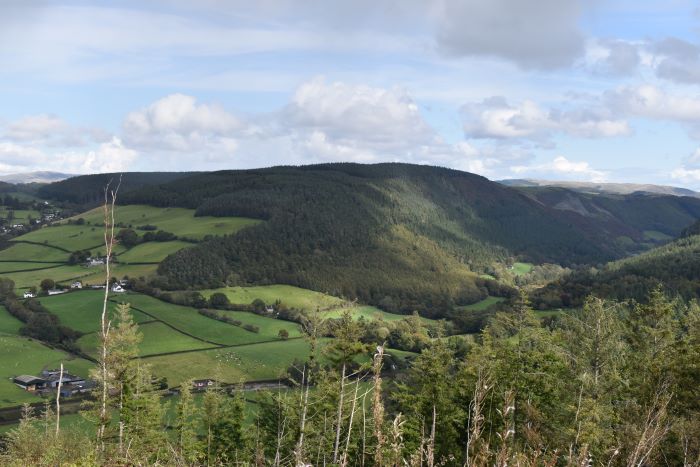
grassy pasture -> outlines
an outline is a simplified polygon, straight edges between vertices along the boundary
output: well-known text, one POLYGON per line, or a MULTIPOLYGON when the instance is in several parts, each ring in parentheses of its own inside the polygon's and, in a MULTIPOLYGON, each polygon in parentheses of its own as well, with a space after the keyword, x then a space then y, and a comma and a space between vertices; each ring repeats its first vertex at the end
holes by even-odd
MULTIPOLYGON (((7 223, 14 224, 28 224, 29 218, 30 217, 33 219, 41 219, 41 212, 34 210, 13 210, 13 219, 7 223)), ((10 209, 5 206, 0 206, 0 217, 6 219, 8 218, 9 213, 10 209)))
POLYGON ((517 277, 518 276, 524 275, 528 273, 533 269, 534 265, 530 263, 517 262, 513 264, 512 269, 513 275, 514 273, 517 277))
POLYGON ((161 262, 167 256, 184 248, 192 246, 190 243, 179 241, 171 241, 167 242, 149 242, 138 245, 126 251, 118 256, 118 261, 122 263, 161 262))
POLYGON ((467 311, 481 311, 497 303, 505 301, 505 298, 501 297, 494 297, 490 296, 474 304, 458 307, 460 310, 467 311))
POLYGON ((4 306, 0 306, 0 334, 4 334, 17 335, 20 329, 24 324, 16 318, 10 314, 4 306))
POLYGON ((23 243, 15 243, 7 249, 0 251, 0 261, 36 261, 59 262, 67 262, 69 254, 60 250, 46 246, 23 243))
MULTIPOLYGON (((323 313, 324 318, 339 318, 346 310, 350 311, 354 319, 358 319, 361 317, 367 320, 381 319, 385 321, 398 321, 409 316, 410 315, 404 315, 386 312, 373 306, 354 306, 347 308, 339 308, 323 313)), ((420 318, 426 322, 430 321, 434 321, 427 318, 420 318)))
POLYGON ((129 294, 120 298, 120 299, 166 323, 197 338, 224 345, 246 344, 269 340, 267 336, 245 330, 243 328, 206 317, 198 313, 196 309, 189 307, 177 305, 165 302, 146 295, 138 294, 129 294))
POLYGON ((222 315, 227 316, 240 321, 244 324, 256 325, 259 329, 258 337, 269 339, 276 339, 280 330, 285 329, 289 332, 289 337, 300 337, 301 333, 297 324, 292 322, 261 316, 251 312, 240 311, 216 310, 216 312, 222 315))
POLYGON ((258 298, 262 300, 267 304, 272 304, 278 299, 290 308, 295 308, 310 311, 322 310, 340 306, 345 303, 342 299, 322 293, 287 285, 271 285, 267 286, 239 287, 231 287, 209 290, 202 290, 201 294, 207 298, 216 292, 224 293, 232 303, 241 304, 248 304, 258 298))
MULTIPOLYGON (((154 274, 157 269, 158 264, 149 264, 139 265, 114 263, 110 265, 111 277, 122 278, 126 276, 134 278, 143 276, 144 277, 154 274)), ((83 272, 81 279, 84 283, 90 285, 103 284, 105 279, 105 268, 102 266, 95 266, 97 267, 85 268, 81 268, 83 272)))
POLYGON ((63 266, 55 267, 48 269, 44 269, 33 271, 28 271, 12 273, 6 276, 11 278, 15 283, 17 289, 28 288, 32 286, 39 286, 40 281, 46 278, 50 278, 57 282, 65 283, 77 279, 84 277, 90 274, 90 270, 80 266, 76 266, 65 265, 63 266))
POLYGON ((643 234, 645 239, 654 241, 659 242, 668 241, 673 239, 673 237, 662 232, 653 230, 647 230, 643 232, 643 234))
MULTIPOLYGON (((208 235, 221 235, 232 234, 243 228, 259 223, 259 220, 239 217, 213 217, 209 216, 195 217, 193 209, 175 208, 161 208, 143 205, 129 205, 127 206, 117 206, 115 212, 117 222, 135 227, 147 224, 156 225, 158 229, 170 232, 178 236, 198 239, 208 235)), ((103 222, 101 208, 97 208, 74 217, 73 220, 81 217, 92 224, 103 222)), ((136 230, 142 236, 144 231, 136 230)))
POLYGON ((278 378, 294 360, 307 360, 309 353, 309 344, 302 338, 293 340, 254 344, 241 347, 227 348, 163 356, 145 358, 144 362, 150 364, 155 375, 167 377, 169 386, 178 385, 190 378, 198 379, 213 378, 229 383, 278 378))
MULTIPOLYGON (((142 335, 142 341, 139 345, 139 355, 147 355, 197 349, 209 348, 213 345, 198 340, 174 330, 163 323, 157 322, 151 322, 139 326, 139 330, 142 335)), ((99 336, 96 332, 81 337, 77 342, 81 349, 90 356, 97 356, 99 345, 99 336)))
MULTIPOLYGON (((65 294, 46 297, 40 297, 40 302, 54 314, 59 317, 62 324, 80 332, 86 333, 98 331, 100 328, 100 318, 102 310, 102 302, 104 295, 104 290, 84 290, 65 294)), ((136 310, 132 310, 134 321, 138 323, 151 320, 153 319, 136 310)), ((108 305, 110 310, 114 310, 116 305, 110 302, 108 305)), ((115 294, 112 294, 112 299, 115 299, 115 294)))
POLYGON ((11 378, 21 374, 38 374, 43 368, 57 368, 63 361, 66 371, 86 377, 93 363, 86 360, 73 357, 61 351, 49 348, 38 342, 27 338, 15 336, 0 336, 0 355, 7 356, 19 356, 19 358, 0 358, 0 406, 12 406, 27 402, 36 402, 40 400, 36 395, 23 390, 12 383, 11 378))
POLYGON ((60 267, 60 265, 53 263, 41 263, 19 262, 0 262, 0 275, 15 272, 25 272, 40 269, 49 269, 53 268, 60 267))
POLYGON ((65 249, 70 252, 79 250, 90 249, 96 251, 102 247, 104 241, 102 228, 88 225, 52 225, 28 233, 16 238, 15 240, 32 242, 43 244, 43 243, 65 249))

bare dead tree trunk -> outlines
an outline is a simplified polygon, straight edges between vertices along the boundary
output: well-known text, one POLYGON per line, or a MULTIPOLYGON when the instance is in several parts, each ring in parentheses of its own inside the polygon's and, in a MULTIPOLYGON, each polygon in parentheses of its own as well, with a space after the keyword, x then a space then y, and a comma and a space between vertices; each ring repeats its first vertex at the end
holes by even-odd
POLYGON ((60 366, 59 382, 58 383, 56 397, 56 423, 55 434, 57 438, 59 436, 60 428, 60 397, 62 385, 63 373, 63 363, 61 363, 60 366))
POLYGON ((296 451, 296 465, 302 465, 304 458, 304 442, 305 428, 308 404, 309 388, 310 385, 308 380, 309 376, 305 365, 302 374, 302 411, 300 423, 300 433, 296 451), (304 383, 306 386, 304 389, 304 383))
POLYGON ((344 452, 342 457, 341 466, 345 467, 347 465, 348 457, 348 453, 351 436, 354 416, 356 409, 356 405, 358 397, 359 382, 361 378, 359 376, 356 380, 354 395, 352 404, 350 417, 344 452))
POLYGON ((344 396, 345 379, 346 371, 346 363, 343 363, 340 384, 340 390, 338 406, 337 417, 337 421, 335 441, 334 446, 333 462, 335 465, 338 461, 338 455, 342 423, 344 396))
POLYGON ((655 393, 653 401, 647 412, 641 435, 634 449, 628 458, 627 467, 640 467, 645 464, 648 459, 661 441, 669 431, 669 425, 666 420, 668 415, 667 411, 672 395, 667 393, 667 384, 661 384, 655 393))
POLYGON ((473 448, 481 439, 483 428, 483 423, 485 418, 483 414, 483 409, 486 397, 490 389, 490 382, 488 377, 484 377, 481 369, 479 369, 475 386, 473 398, 470 405, 471 411, 469 422, 468 436, 465 455, 465 467, 470 467, 472 458, 476 460, 477 466, 482 462, 479 458, 479 449, 477 446, 477 453, 473 453, 473 448))
POLYGON ((104 221, 104 239, 106 259, 105 264, 105 290, 101 318, 100 336, 102 343, 100 364, 101 368, 102 385, 101 404, 99 417, 98 438, 98 447, 104 452, 104 439, 108 416, 107 404, 108 398, 108 370, 107 366, 108 346, 108 341, 110 326, 110 322, 107 317, 109 286, 111 271, 111 259, 114 243, 114 212, 117 194, 121 183, 121 176, 120 181, 114 190, 109 189, 111 181, 105 188, 104 193, 103 215, 104 221))
POLYGON ((373 396, 373 407, 374 433, 377 444, 375 452, 375 464, 379 466, 384 465, 383 453, 385 441, 383 434, 384 410, 381 395, 381 389, 382 385, 381 374, 384 346, 377 346, 377 352, 373 358, 374 389, 373 396))

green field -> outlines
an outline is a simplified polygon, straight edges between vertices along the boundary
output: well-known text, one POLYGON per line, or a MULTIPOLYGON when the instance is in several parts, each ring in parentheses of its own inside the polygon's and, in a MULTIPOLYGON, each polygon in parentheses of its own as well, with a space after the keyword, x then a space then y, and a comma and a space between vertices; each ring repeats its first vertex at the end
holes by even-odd
POLYGON ((49 245, 68 250, 69 252, 88 249, 96 251, 104 247, 103 228, 87 225, 52 225, 28 233, 16 238, 15 241, 26 241, 49 245))
MULTIPOLYGON (((34 210, 13 210, 13 219, 8 221, 9 224, 28 224, 29 217, 36 220, 41 218, 41 212, 34 210)), ((0 206, 0 217, 6 219, 7 219, 10 210, 5 206, 0 206)))
MULTIPOLYGON (((243 228, 259 223, 259 220, 239 217, 213 217, 209 216, 195 217, 193 209, 175 208, 160 208, 143 205, 130 205, 128 206, 117 206, 115 210, 115 218, 119 224, 130 225, 134 228, 146 224, 155 225, 159 229, 184 237, 198 239, 202 238, 207 235, 225 235, 234 233, 243 228)), ((83 218, 92 224, 98 224, 103 222, 102 208, 97 208, 74 217, 73 219, 83 218)), ((142 236, 144 231, 136 230, 142 236)))
POLYGON ((129 294, 120 299, 156 318, 176 328, 200 339, 223 345, 247 344, 269 340, 267 336, 245 330, 240 327, 203 316, 194 308, 172 304, 141 294, 129 294))
POLYGON ((528 273, 533 269, 534 265, 530 263, 517 262, 513 264, 512 269, 513 275, 514 273, 517 277, 518 276, 524 275, 528 273))
POLYGON ((673 239, 673 237, 662 232, 653 230, 647 230, 643 232, 643 234, 645 239, 652 240, 657 242, 668 241, 673 239))
POLYGON ((17 335, 20 329, 23 325, 23 323, 9 313, 5 307, 0 306, 0 334, 4 334, 17 335))
POLYGON ((0 360, 0 406, 12 406, 27 402, 35 402, 41 400, 35 395, 23 390, 12 383, 11 378, 23 374, 37 375, 43 368, 57 368, 63 361, 66 371, 83 376, 87 376, 92 363, 86 360, 73 357, 61 351, 49 348, 36 341, 22 337, 0 335, 0 355, 4 355, 0 360), (17 358, 7 358, 13 355, 17 358))
POLYGON ((266 340, 271 339, 276 339, 280 330, 285 329, 289 332, 289 337, 297 337, 301 336, 299 325, 295 323, 276 319, 258 315, 252 312, 238 311, 215 311, 222 315, 227 316, 240 321, 244 324, 256 325, 259 329, 258 336, 266 340))
POLYGON ((258 380, 275 379, 284 374, 287 368, 294 360, 305 361, 309 355, 309 345, 303 338, 294 340, 265 343, 237 347, 145 358, 144 362, 151 365, 153 372, 156 376, 166 376, 169 386, 176 386, 190 378, 200 379, 211 378, 230 383, 258 380))
POLYGON ((23 243, 15 243, 7 249, 0 251, 0 261, 36 261, 59 262, 66 262, 68 259, 68 253, 55 248, 39 245, 23 243))
MULTIPOLYGON (((367 320, 381 319, 385 321, 399 321, 411 315, 404 315, 392 313, 389 313, 372 306, 353 306, 346 308, 337 308, 323 313, 324 318, 339 318, 346 310, 351 312, 354 319, 358 319, 361 317, 367 320)), ((433 320, 426 318, 422 318, 420 319, 426 322, 432 322, 433 320)))
POLYGON ((46 278, 50 278, 57 282, 66 283, 89 275, 90 271, 86 268, 79 266, 75 266, 63 265, 65 266, 56 267, 34 271, 16 272, 8 275, 15 283, 17 289, 27 288, 33 286, 39 286, 40 281, 46 278))
POLYGON ((5 274, 16 272, 24 272, 41 269, 50 269, 62 266, 59 264, 52 263, 24 262, 0 262, 0 275, 5 274))
POLYGON ((489 296, 485 299, 476 303, 469 305, 458 307, 458 309, 466 311, 482 311, 495 304, 505 301, 506 298, 489 296))
MULTIPOLYGON (((83 290, 52 296, 39 298, 40 302, 55 315, 58 316, 62 324, 80 332, 86 333, 98 331, 100 328, 100 322, 103 304, 104 290, 83 290)), ((151 320, 153 319, 136 310, 132 310, 134 321, 138 323, 151 320)), ((108 304, 110 310, 114 310, 116 304, 112 302, 108 304)), ((118 295, 112 293, 111 300, 119 300, 118 295)))
POLYGON ((256 299, 261 299, 267 304, 273 304, 278 299, 288 307, 309 311, 325 310, 343 305, 345 302, 340 298, 318 292, 287 285, 271 285, 267 286, 239 287, 229 287, 211 290, 202 290, 201 293, 207 298, 216 292, 224 293, 229 299, 231 303, 238 304, 249 304, 256 299))
POLYGON ((192 246, 191 243, 180 241, 170 241, 168 242, 150 242, 138 245, 126 251, 118 256, 118 261, 122 263, 160 262, 167 256, 184 248, 192 246))
MULTIPOLYGON (((198 340, 174 330, 163 323, 159 322, 151 322, 139 326, 139 330, 142 335, 142 341, 139 345, 139 355, 143 356, 148 355, 206 348, 211 348, 213 345, 198 340)), ((82 351, 96 358, 99 348, 99 336, 96 332, 81 337, 77 342, 82 351)))

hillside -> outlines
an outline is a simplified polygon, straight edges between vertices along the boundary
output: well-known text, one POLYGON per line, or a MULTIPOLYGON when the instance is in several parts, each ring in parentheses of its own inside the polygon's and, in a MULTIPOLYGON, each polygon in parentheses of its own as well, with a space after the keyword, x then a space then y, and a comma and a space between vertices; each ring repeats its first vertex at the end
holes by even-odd
POLYGON ((534 304, 541 308, 548 308, 581 304, 587 295, 594 294, 600 297, 619 299, 632 298, 642 302, 656 286, 662 285, 668 292, 679 295, 686 299, 698 298, 700 288, 700 235, 692 234, 693 229, 689 229, 690 234, 674 241, 635 256, 610 263, 600 270, 584 270, 551 284, 535 293, 532 299, 534 304))
POLYGON ((667 196, 640 192, 626 195, 618 194, 605 195, 581 192, 559 187, 523 187, 518 189, 536 201, 560 212, 574 223, 583 229, 592 227, 604 231, 610 241, 615 242, 618 247, 630 253, 638 252, 671 240, 679 235, 682 230, 700 218, 700 199, 684 196, 667 196), (581 222, 584 218, 591 222, 581 222))
POLYGON ((636 193, 645 193, 665 195, 682 196, 700 197, 700 193, 689 189, 678 187, 662 185, 634 183, 598 183, 592 182, 560 181, 529 179, 507 179, 497 181, 504 185, 514 187, 558 187, 586 193, 607 194, 619 194, 624 195, 636 193))
MULTIPOLYGON (((495 262, 506 262, 517 256, 535 263, 550 262, 573 264, 607 261, 644 247, 637 244, 641 236, 627 229, 601 229, 601 219, 582 216, 576 218, 514 190, 475 175, 447 169, 399 164, 360 165, 352 163, 194 174, 163 183, 138 174, 144 186, 122 193, 120 203, 193 208, 200 215, 251 217, 267 221, 236 235, 201 244, 167 258, 159 268, 163 288, 212 287, 227 285, 284 283, 359 299, 391 311, 444 310, 451 307, 451 302, 470 303, 484 298, 488 292, 473 272, 484 272, 495 262), (635 237, 631 244, 613 242, 620 234, 635 237)), ((86 178, 88 189, 83 189, 80 179, 72 179, 49 186, 48 191, 86 199, 106 180, 105 176, 86 178)))

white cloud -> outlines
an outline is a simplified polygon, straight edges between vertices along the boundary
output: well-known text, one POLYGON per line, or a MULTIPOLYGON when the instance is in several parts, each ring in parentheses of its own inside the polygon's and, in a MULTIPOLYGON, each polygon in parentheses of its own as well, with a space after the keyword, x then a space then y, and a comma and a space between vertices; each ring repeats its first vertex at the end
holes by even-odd
POLYGON ((181 94, 172 94, 161 99, 140 110, 129 113, 124 120, 123 127, 124 138, 128 145, 136 148, 186 152, 191 151, 205 151, 209 148, 221 150, 236 148, 236 144, 232 136, 246 128, 242 121, 216 104, 198 104, 194 97, 181 94))
POLYGON ((626 121, 616 118, 608 111, 601 107, 595 107, 569 110, 545 109, 529 99, 516 104, 510 104, 504 97, 492 97, 479 102, 466 104, 461 108, 465 134, 469 138, 524 139, 544 140, 556 133, 563 133, 568 135, 587 138, 610 137, 629 135, 632 131, 626 121))
POLYGON ((588 162, 582 161, 578 162, 570 160, 563 156, 558 156, 551 161, 543 164, 537 164, 529 166, 514 166, 510 168, 512 172, 519 175, 528 174, 535 174, 539 176, 549 176, 553 178, 560 178, 563 176, 567 179, 576 179, 595 182, 602 182, 606 180, 608 176, 607 172, 594 169, 588 162))
POLYGON ((571 65, 583 52, 583 34, 578 24, 582 6, 581 0, 536 0, 532 1, 508 0, 466 0, 460 1, 442 0, 437 30, 438 44, 447 52, 457 55, 483 55, 504 58, 512 61, 524 68, 535 68, 550 69, 571 65))
POLYGON ((19 119, 0 126, 0 137, 17 142, 32 143, 36 145, 61 146, 82 146, 96 142, 103 142, 109 140, 109 134, 101 129, 75 126, 54 115, 44 114, 25 116, 19 119))

